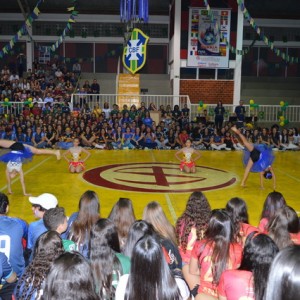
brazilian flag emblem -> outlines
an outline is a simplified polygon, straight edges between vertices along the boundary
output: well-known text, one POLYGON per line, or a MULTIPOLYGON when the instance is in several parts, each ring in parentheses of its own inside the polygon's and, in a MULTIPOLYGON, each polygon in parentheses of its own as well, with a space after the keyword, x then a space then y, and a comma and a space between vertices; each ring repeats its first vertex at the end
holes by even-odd
POLYGON ((124 67, 128 70, 133 74, 134 74, 141 69, 144 65, 146 61, 146 53, 147 45, 149 38, 148 36, 143 33, 140 29, 135 28, 132 32, 131 37, 127 44, 124 48, 123 53, 123 63, 124 67))

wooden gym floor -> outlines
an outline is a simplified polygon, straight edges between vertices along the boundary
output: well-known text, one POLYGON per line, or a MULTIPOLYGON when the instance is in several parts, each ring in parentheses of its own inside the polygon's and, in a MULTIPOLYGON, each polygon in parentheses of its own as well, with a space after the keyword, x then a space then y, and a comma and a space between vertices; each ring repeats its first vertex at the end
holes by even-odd
MULTIPOLYGON (((201 151, 202 156, 197 162, 197 174, 186 174, 179 171, 179 164, 174 155, 176 151, 168 150, 91 150, 91 155, 86 164, 85 174, 70 174, 65 160, 56 161, 55 156, 35 155, 32 162, 23 165, 27 192, 35 196, 45 192, 52 193, 57 196, 60 206, 64 207, 68 216, 77 209, 80 196, 87 190, 94 190, 99 195, 101 206, 101 217, 107 217, 114 203, 122 196, 132 200, 137 218, 141 218, 144 206, 150 201, 159 201, 172 224, 181 214, 188 198, 193 190, 202 190, 205 194, 213 208, 222 208, 230 198, 239 196, 248 203, 250 222, 257 226, 264 201, 268 193, 273 191, 272 180, 264 180, 265 189, 261 190, 259 186, 259 174, 251 173, 245 188, 240 187, 240 181, 244 171, 241 160, 243 152, 233 151, 201 151)), ((299 152, 286 152, 275 152, 274 170, 277 178, 277 186, 276 190, 282 193, 290 206, 300 213, 300 199, 299 195, 300 175, 300 165, 299 152)), ((10 205, 9 216, 18 216, 30 222, 35 220, 27 196, 23 196, 18 176, 13 182, 12 187, 13 194, 9 195, 10 205)), ((7 193, 5 174, 5 164, 0 164, 0 191, 7 193)))

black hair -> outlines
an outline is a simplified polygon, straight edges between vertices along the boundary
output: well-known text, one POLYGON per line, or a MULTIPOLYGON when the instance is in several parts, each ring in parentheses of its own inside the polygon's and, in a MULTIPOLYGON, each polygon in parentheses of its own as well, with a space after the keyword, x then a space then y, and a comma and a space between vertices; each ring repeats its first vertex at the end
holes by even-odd
POLYGON ((132 254, 132 252, 138 240, 139 240, 145 235, 153 235, 155 231, 154 230, 153 226, 147 222, 143 220, 138 220, 134 222, 130 228, 128 233, 128 237, 124 247, 123 254, 131 258, 132 254))
POLYGON ((7 212, 7 207, 9 206, 9 202, 8 198, 6 194, 0 192, 0 214, 6 214, 7 212))
POLYGON ((129 279, 127 285, 124 300, 139 300, 168 299, 177 300, 182 299, 178 287, 165 259, 163 253, 160 243, 152 236, 146 235, 145 237, 138 241, 133 250, 131 264, 131 269, 129 279))
POLYGON ((45 282, 45 286, 41 300, 48 300, 59 299, 70 300, 74 299, 79 300, 100 300, 100 298, 96 295, 94 287, 90 265, 80 253, 76 252, 66 252, 55 260, 47 277, 45 282))
POLYGON ((56 208, 52 208, 46 211, 43 217, 43 221, 45 226, 48 230, 57 230, 58 226, 64 223, 66 218, 65 212, 64 208, 60 207, 54 207, 56 208))
POLYGON ((101 299, 114 299, 115 295, 115 289, 112 284, 113 278, 113 273, 118 274, 122 274, 122 268, 120 262, 115 253, 116 252, 120 252, 120 248, 118 235, 117 230, 114 224, 111 220, 107 219, 99 219, 95 224, 92 229, 91 233, 90 252, 90 260, 94 283, 96 287, 97 293, 101 299))
POLYGON ((292 300, 299 299, 300 291, 300 286, 299 282, 300 274, 300 245, 295 245, 286 248, 280 251, 275 258, 272 264, 269 274, 265 300, 292 300))
POLYGON ((249 234, 246 240, 245 246, 243 251, 243 255, 241 263, 240 270, 246 270, 252 272, 254 279, 254 287, 255 299, 264 299, 265 289, 266 289, 268 276, 271 264, 274 258, 279 251, 278 247, 270 237, 264 234, 257 234, 257 232, 253 232, 249 234))

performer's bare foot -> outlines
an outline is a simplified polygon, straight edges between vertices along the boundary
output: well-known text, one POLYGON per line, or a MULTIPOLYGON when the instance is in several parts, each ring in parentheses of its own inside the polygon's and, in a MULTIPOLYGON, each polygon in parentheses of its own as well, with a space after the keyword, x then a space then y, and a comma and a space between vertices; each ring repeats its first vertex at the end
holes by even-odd
POLYGON ((247 186, 243 183, 242 182, 240 186, 244 188, 247 186))
POLYGON ((31 196, 31 194, 29 193, 23 193, 24 196, 31 196))
POLYGON ((13 194, 11 190, 8 190, 8 194, 13 194))
POLYGON ((57 159, 58 160, 62 159, 61 158, 60 150, 56 150, 55 152, 57 159))

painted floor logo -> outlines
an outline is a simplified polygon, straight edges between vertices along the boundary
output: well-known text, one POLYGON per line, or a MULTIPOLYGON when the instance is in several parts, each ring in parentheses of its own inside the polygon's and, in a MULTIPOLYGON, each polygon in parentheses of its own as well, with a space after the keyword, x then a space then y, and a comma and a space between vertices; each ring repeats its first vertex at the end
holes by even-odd
POLYGON ((180 193, 198 191, 204 191, 218 189, 230 186, 236 182, 236 178, 234 174, 223 170, 202 166, 197 167, 197 172, 194 174, 188 174, 179 171, 179 165, 170 163, 131 163, 129 164, 120 164, 108 165, 92 169, 87 171, 83 174, 83 178, 88 182, 95 185, 118 190, 139 192, 160 193, 180 193))

